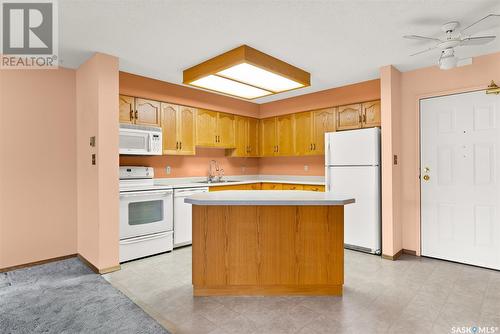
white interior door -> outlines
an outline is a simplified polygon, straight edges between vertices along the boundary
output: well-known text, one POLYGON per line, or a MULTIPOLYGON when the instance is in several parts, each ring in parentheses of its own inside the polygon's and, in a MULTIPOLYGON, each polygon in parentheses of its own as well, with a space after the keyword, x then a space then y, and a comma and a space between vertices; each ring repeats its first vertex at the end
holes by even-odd
POLYGON ((484 91, 466 93, 420 100, 421 123, 421 217, 422 255, 491 268, 500 269, 500 188, 498 179, 500 174, 500 130, 498 125, 500 116, 500 95, 486 95, 484 91))

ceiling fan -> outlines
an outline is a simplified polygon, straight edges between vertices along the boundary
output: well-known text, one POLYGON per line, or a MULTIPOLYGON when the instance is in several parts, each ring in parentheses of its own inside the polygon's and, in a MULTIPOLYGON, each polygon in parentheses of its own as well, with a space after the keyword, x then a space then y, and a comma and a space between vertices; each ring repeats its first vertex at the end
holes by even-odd
POLYGON ((497 37, 493 35, 473 37, 472 36, 478 32, 486 30, 500 25, 500 15, 496 14, 490 14, 460 30, 458 30, 460 23, 456 21, 449 22, 442 25, 441 29, 444 33, 443 38, 438 38, 415 35, 405 35, 404 38, 409 39, 425 41, 432 41, 436 44, 429 48, 415 53, 410 56, 418 55, 433 50, 440 50, 441 54, 438 63, 439 67, 444 70, 454 68, 472 59, 460 59, 455 56, 455 47, 482 45, 492 41, 497 37))

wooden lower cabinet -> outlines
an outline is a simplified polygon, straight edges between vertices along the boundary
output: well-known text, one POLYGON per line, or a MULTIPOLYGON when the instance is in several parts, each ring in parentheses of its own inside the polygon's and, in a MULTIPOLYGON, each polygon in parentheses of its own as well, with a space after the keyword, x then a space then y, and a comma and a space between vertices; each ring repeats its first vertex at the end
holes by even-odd
POLYGON ((209 187, 209 191, 239 190, 297 190, 314 191, 325 192, 325 186, 321 185, 305 185, 299 184, 277 183, 271 183, 263 182, 261 183, 242 184, 234 185, 229 185, 213 186, 209 187))
POLYGON ((344 279, 344 221, 343 206, 207 206, 193 205, 193 221, 192 272, 193 292, 195 296, 229 295, 342 295, 344 279))

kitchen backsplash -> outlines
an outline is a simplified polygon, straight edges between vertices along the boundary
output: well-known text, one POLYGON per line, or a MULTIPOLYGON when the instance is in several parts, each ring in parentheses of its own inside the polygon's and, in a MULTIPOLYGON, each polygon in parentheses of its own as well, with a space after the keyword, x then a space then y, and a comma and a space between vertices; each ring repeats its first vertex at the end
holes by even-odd
POLYGON ((226 156, 223 149, 197 148, 197 152, 196 156, 120 156, 120 165, 147 166, 153 167, 157 178, 206 176, 210 160, 216 160, 223 169, 225 175, 254 175, 258 174, 275 175, 299 175, 324 176, 324 156, 296 157, 245 158, 235 158, 226 156), (170 166, 170 174, 167 174, 167 166, 170 166))

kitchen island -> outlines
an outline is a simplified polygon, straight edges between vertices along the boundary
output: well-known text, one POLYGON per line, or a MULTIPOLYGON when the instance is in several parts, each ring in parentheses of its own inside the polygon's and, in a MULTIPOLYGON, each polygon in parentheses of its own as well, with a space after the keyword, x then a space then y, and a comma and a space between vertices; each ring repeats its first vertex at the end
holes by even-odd
POLYGON ((344 205, 354 203, 354 199, 337 197, 329 193, 302 191, 258 191, 247 190, 202 193, 186 198, 184 202, 192 204, 193 222, 193 239, 192 243, 193 259, 193 292, 195 296, 230 295, 342 295, 344 266, 344 244, 343 239, 344 205))

